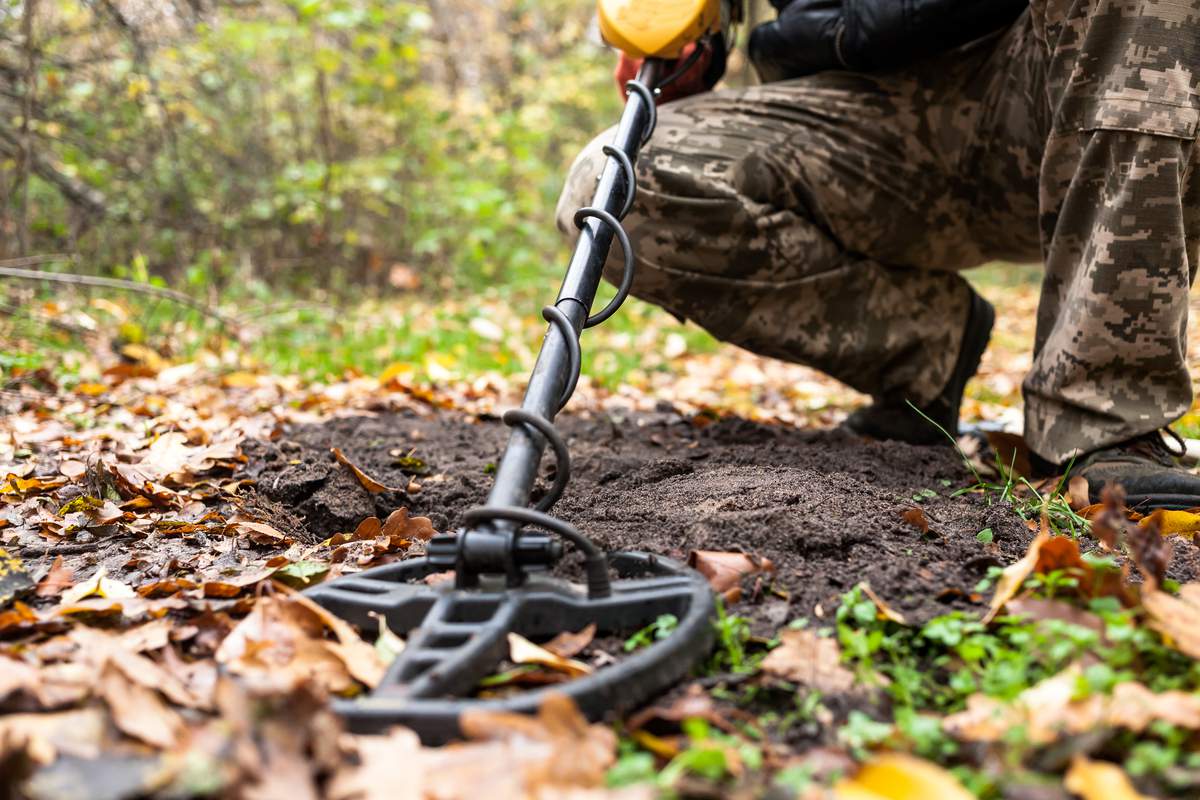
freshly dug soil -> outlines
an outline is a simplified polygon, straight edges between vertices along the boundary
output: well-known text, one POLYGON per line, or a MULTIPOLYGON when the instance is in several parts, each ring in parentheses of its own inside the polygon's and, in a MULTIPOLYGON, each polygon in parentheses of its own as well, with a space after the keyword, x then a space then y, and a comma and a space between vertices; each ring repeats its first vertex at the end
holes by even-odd
MULTIPOLYGON (((955 608, 982 608, 984 601, 972 589, 991 567, 1009 564, 1024 553, 1032 534, 1010 507, 979 495, 950 496, 973 481, 953 450, 864 441, 845 432, 801 430, 728 419, 705 424, 665 411, 625 418, 605 415, 565 416, 558 421, 572 452, 573 479, 554 512, 609 549, 637 549, 686 560, 691 550, 739 550, 772 560, 776 569, 772 592, 754 598, 751 591, 738 609, 765 630, 796 616, 830 617, 841 594, 865 580, 892 606, 916 623, 955 608), (910 509, 921 507, 930 525, 926 534, 901 516, 910 509), (976 538, 981 530, 991 529, 994 542, 985 545, 976 538)), ((412 513, 430 517, 438 530, 453 530, 463 511, 484 501, 508 433, 500 422, 444 413, 431 416, 401 415, 350 418, 289 430, 280 441, 246 443, 247 473, 257 480, 258 510, 299 516, 313 542, 353 528, 364 518, 407 506, 412 513), (421 486, 371 495, 329 452, 336 445, 352 462, 389 487, 421 486)), ((553 458, 544 459, 542 489, 549 485, 553 458)))

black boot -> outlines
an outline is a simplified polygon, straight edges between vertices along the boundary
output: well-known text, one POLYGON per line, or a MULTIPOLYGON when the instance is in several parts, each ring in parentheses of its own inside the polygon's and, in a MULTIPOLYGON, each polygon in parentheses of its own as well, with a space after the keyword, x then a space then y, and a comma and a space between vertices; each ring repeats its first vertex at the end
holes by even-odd
MULTIPOLYGON (((1173 452, 1167 445, 1160 430, 1078 457, 1069 467, 1068 477, 1081 476, 1087 479, 1090 503, 1100 503, 1105 487, 1119 485, 1124 491, 1126 505, 1131 509, 1145 513, 1159 508, 1180 510, 1200 507, 1200 477, 1179 465, 1177 459, 1187 451, 1182 439, 1170 429, 1165 429, 1180 445, 1179 452, 1173 452)), ((1035 471, 1046 471, 1046 461, 1034 457, 1035 471)), ((1064 465, 1048 474, 1062 473, 1068 465, 1064 465)))
POLYGON ((902 397, 885 399, 877 398, 871 405, 855 410, 843 424, 856 434, 882 440, 897 440, 917 445, 951 445, 946 433, 956 438, 959 432, 959 411, 966 382, 974 375, 989 341, 995 318, 994 307, 982 297, 972 290, 971 303, 961 348, 953 371, 947 384, 934 400, 922 407, 919 415, 902 397))

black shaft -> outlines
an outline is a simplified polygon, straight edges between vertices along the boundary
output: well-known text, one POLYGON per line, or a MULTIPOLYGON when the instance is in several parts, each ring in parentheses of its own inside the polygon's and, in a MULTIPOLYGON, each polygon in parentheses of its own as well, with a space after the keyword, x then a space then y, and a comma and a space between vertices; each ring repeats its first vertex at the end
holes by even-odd
MULTIPOLYGON (((595 218, 585 221, 568 267, 556 304, 568 318, 577 334, 581 331, 595 297, 614 238, 612 228, 595 218)), ((524 507, 528 504, 546 442, 544 436, 524 425, 513 428, 503 457, 498 468, 487 505, 524 507)), ((569 347, 562 331, 551 325, 544 340, 521 407, 526 411, 553 421, 563 392, 571 378, 569 347)), ((653 111, 639 93, 630 93, 611 145, 627 154, 635 162, 647 129, 653 118, 653 111)), ((625 172, 616 158, 609 156, 601 174, 592 205, 618 216, 630 189, 625 172)), ((648 86, 653 86, 658 63, 648 59, 637 79, 648 86)))

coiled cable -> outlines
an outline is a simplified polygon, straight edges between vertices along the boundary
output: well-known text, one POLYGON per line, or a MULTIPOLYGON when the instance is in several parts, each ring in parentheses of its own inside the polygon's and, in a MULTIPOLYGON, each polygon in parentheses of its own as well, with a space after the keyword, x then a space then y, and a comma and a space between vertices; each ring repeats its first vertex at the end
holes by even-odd
MULTIPOLYGON (((464 514, 464 521, 470 525, 504 521, 543 528, 568 540, 580 550, 584 557, 589 599, 611 596, 611 588, 606 557, 596 544, 568 523, 547 513, 564 493, 571 474, 569 450, 561 434, 547 417, 522 409, 511 409, 503 414, 502 421, 510 427, 521 425, 542 436, 553 450, 556 460, 555 477, 549 491, 531 508, 512 506, 483 506, 471 509, 464 514)), ((611 229, 622 251, 623 272, 616 294, 601 311, 586 318, 582 328, 591 328, 611 318, 628 298, 634 280, 636 261, 630 239, 621 222, 632 209, 636 198, 637 184, 633 160, 626 151, 606 144, 601 151, 616 163, 625 180, 626 193, 618 214, 592 206, 579 209, 574 216, 574 223, 582 230, 590 218, 611 229)), ((556 304, 542 308, 542 316, 563 338, 567 346, 568 376, 558 403, 556 413, 564 408, 577 387, 582 367, 579 334, 566 314, 556 304)), ((649 118, 641 139, 642 146, 650 139, 657 124, 657 112, 654 100, 655 91, 638 79, 626 83, 627 94, 639 96, 648 112, 649 118)))

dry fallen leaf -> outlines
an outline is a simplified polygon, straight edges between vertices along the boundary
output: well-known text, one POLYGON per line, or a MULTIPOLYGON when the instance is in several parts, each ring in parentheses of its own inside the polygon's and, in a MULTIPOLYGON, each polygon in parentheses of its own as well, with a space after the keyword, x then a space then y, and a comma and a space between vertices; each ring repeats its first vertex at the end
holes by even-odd
POLYGON ((13 473, 8 473, 6 477, 0 481, 0 495, 7 494, 23 496, 61 487, 67 483, 66 476, 22 478, 13 473))
POLYGON ((1164 536, 1160 530, 1157 521, 1151 517, 1136 526, 1131 526, 1127 531, 1125 539, 1130 556, 1145 579, 1145 590, 1150 591, 1161 586, 1173 555, 1173 543, 1164 536))
POLYGON ((527 639, 515 633, 508 633, 509 659, 516 664, 535 664, 576 677, 591 674, 594 670, 591 666, 582 662, 561 656, 531 642, 527 639))
POLYGON ((87 465, 81 461, 71 460, 66 460, 60 464, 59 468, 62 475, 70 480, 75 481, 82 477, 87 471, 87 465))
POLYGON ((1104 634, 1105 626, 1103 620, 1096 615, 1064 601, 1025 597, 1011 600, 1006 605, 1006 614, 1025 617, 1036 621, 1047 620, 1058 620, 1090 629, 1100 634, 1104 634))
POLYGON ((948 771, 928 761, 909 755, 898 753, 883 753, 872 758, 852 777, 839 780, 833 789, 834 800, 973 800, 974 796, 948 771))
POLYGON ((236 371, 228 373, 221 377, 220 381, 222 386, 229 388, 249 389, 256 388, 260 383, 260 376, 248 372, 240 371, 236 371))
POLYGON ((999 431, 986 431, 986 437, 989 445, 995 455, 995 459, 1009 468, 1018 476, 1032 478, 1034 473, 1031 463, 1030 450, 1022 435, 999 431))
POLYGON ((1054 741, 1064 733, 1088 729, 1097 723, 1103 711, 1099 696, 1094 696, 1079 704, 1071 703, 1083 670, 1077 663, 1027 689, 1010 703, 980 694, 969 696, 965 710, 942 718, 943 729, 962 740, 969 741, 994 742, 1001 740, 1008 731, 1018 727, 1024 727, 1029 741, 1041 744, 1054 741))
MULTIPOLYGON (((718 709, 711 696, 701 686, 693 684, 680 695, 668 702, 649 706, 629 716, 625 721, 626 729, 632 732, 637 732, 653 723, 667 722, 677 725, 689 719, 702 719, 727 733, 736 733, 738 729, 734 719, 744 724, 752 723, 753 715, 743 712, 745 718, 740 718, 736 715, 741 709, 733 709, 733 715, 728 708, 718 709)), ((653 749, 662 745, 663 739, 657 737, 647 742, 653 749)), ((665 749, 678 751, 679 747, 669 744, 665 749)))
POLYGON ((420 800, 425 797, 426 769, 423 748, 416 734, 407 728, 395 727, 384 735, 346 737, 347 743, 353 750, 357 763, 346 766, 336 772, 329 784, 327 795, 330 800, 420 800), (403 769, 397 769, 398 764, 404 764, 403 769))
POLYGON ((338 768, 328 786, 329 800, 474 800, 483 796, 493 800, 652 800, 656 793, 649 785, 612 791, 603 788, 605 771, 615 762, 616 739, 608 725, 590 725, 563 695, 551 695, 544 703, 537 717, 489 712, 471 712, 464 717, 463 729, 472 740, 437 748, 423 748, 413 732, 397 727, 384 736, 342 736, 338 745, 354 757, 338 768))
POLYGON ((1119 766, 1107 762, 1090 760, 1082 755, 1076 755, 1064 778, 1064 787, 1082 800, 1151 800, 1135 789, 1128 777, 1119 766))
POLYGON ((397 539, 404 540, 412 540, 427 541, 437 534, 430 519, 422 516, 414 517, 409 517, 409 510, 403 507, 397 509, 390 514, 382 525, 381 535, 386 536, 395 543, 397 539))
POLYGON ((774 571, 774 566, 768 559, 762 559, 740 552, 698 551, 689 553, 688 564, 707 579, 715 592, 723 594, 737 590, 744 577, 761 572, 770 573, 774 571))
POLYGON ((372 494, 377 494, 390 491, 400 491, 400 489, 393 489, 388 487, 370 476, 365 472, 350 461, 338 447, 332 447, 331 452, 339 463, 348 468, 363 487, 365 489, 372 494))
POLYGON ((1006 567, 998 581, 992 598, 989 605, 989 610, 982 620, 986 624, 993 620, 1008 601, 1014 598, 1027 578, 1032 575, 1038 563, 1040 549, 1050 538, 1048 532, 1042 531, 1031 543, 1025 555, 1018 561, 1006 567))
POLYGON ((1067 536, 1052 536, 1049 532, 1047 520, 1043 517, 1041 531, 1031 543, 1024 557, 1006 568, 998 581, 987 613, 983 619, 985 623, 991 622, 999 613, 1019 592, 1026 579, 1034 573, 1043 574, 1060 571, 1070 574, 1077 582, 1075 590, 1081 598, 1114 597, 1127 607, 1136 605, 1138 594, 1137 587, 1129 582, 1126 570, 1095 570, 1083 560, 1077 540, 1067 536))
MULTIPOLYGON (((518 757, 517 767, 523 775, 526 785, 536 789, 597 788, 602 786, 606 772, 616 759, 616 736, 611 727, 603 724, 589 724, 570 699, 560 693, 550 693, 543 702, 536 718, 502 712, 467 711, 461 718, 461 729, 468 739, 492 739, 525 740, 546 745, 551 751, 548 758, 523 765, 518 757)), ((562 795, 548 794, 547 798, 562 795)))
POLYGON ((544 644, 544 648, 555 655, 564 658, 572 658, 584 650, 594 639, 597 629, 596 623, 592 623, 575 633, 565 631, 559 634, 544 644))
POLYGON ((183 721, 179 714, 166 705, 154 690, 130 681, 124 673, 111 666, 102 673, 98 691, 108 705, 113 721, 117 728, 127 735, 160 749, 168 749, 173 746, 183 728, 183 721))
POLYGON ((310 679, 335 694, 353 689, 353 679, 373 688, 382 677, 385 666, 374 647, 361 639, 348 624, 300 594, 276 584, 276 593, 259 599, 250 614, 240 622, 221 643, 215 658, 231 671, 258 682, 262 685, 291 689, 310 679), (326 639, 326 632, 332 632, 337 640, 326 639))
POLYGON ((247 533, 251 540, 260 544, 272 544, 286 541, 289 537, 266 523, 239 515, 235 515, 228 520, 227 529, 230 533, 247 533))
POLYGON ((1143 684, 1135 682, 1125 682, 1114 687, 1106 717, 1108 724, 1140 733, 1154 721, 1162 721, 1179 728, 1190 730, 1200 730, 1200 695, 1182 691, 1169 691, 1155 693, 1143 684))
POLYGON ((901 515, 904 522, 917 528, 923 534, 927 534, 930 530, 930 524, 927 514, 920 508, 913 507, 904 511, 901 515))
POLYGON ((60 600, 60 605, 65 606, 75 605, 85 598, 96 597, 113 600, 123 600, 136 597, 136 592, 126 584, 106 577, 106 568, 101 566, 92 577, 64 591, 60 600))
POLYGON ((1163 635, 1168 644, 1195 659, 1200 659, 1200 582, 1182 585, 1178 598, 1157 589, 1143 592, 1142 602, 1150 618, 1150 626, 1163 635))
POLYGON ((969 696, 966 709, 943 719, 943 728, 963 741, 1000 742, 1009 731, 1020 728, 1032 743, 1048 744, 1065 735, 1079 734, 1102 727, 1123 728, 1138 733, 1157 720, 1183 729, 1200 730, 1200 696, 1181 691, 1153 692, 1143 684, 1131 681, 1118 684, 1109 695, 1095 694, 1076 699, 1077 688, 1083 671, 1078 663, 1023 691, 1010 703, 980 694, 969 696))
POLYGON ((60 755, 68 755, 83 759, 94 759, 99 756, 106 736, 107 720, 98 707, 54 713, 11 714, 0 717, 0 762, 7 762, 12 756, 23 753, 35 764, 50 764, 60 755))
POLYGON ((781 635, 781 643, 766 656, 761 665, 761 672, 826 693, 850 692, 855 686, 855 675, 841 664, 841 654, 837 643, 833 638, 820 637, 813 631, 803 629, 799 630, 785 630, 781 635))
POLYGON ((868 582, 861 582, 858 587, 875 603, 881 617, 901 625, 906 625, 908 624, 904 616, 899 612, 894 609, 875 593, 868 582))
POLYGON ((62 556, 57 556, 50 568, 38 583, 35 592, 38 597, 44 598, 57 596, 74 585, 74 571, 65 566, 62 556))

